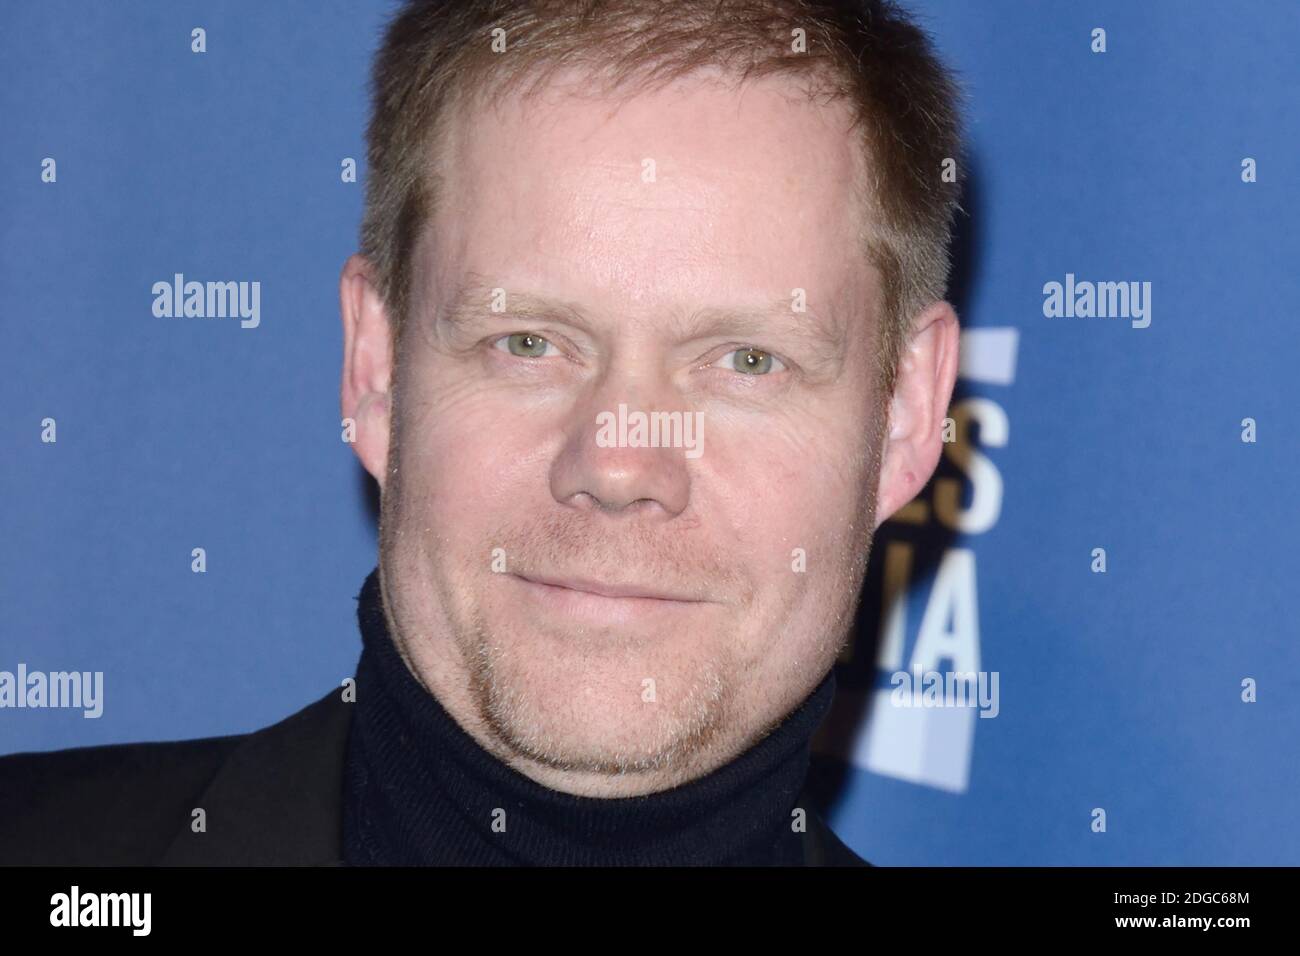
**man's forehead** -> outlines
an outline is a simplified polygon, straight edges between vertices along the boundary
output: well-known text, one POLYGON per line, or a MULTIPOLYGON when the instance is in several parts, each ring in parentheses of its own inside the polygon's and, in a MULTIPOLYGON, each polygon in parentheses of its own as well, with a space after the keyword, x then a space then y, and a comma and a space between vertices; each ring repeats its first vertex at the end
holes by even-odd
POLYGON ((559 109, 553 118, 504 105, 478 124, 465 115, 446 141, 444 188, 421 245, 432 257, 417 273, 436 278, 431 307, 453 323, 487 306, 498 288, 511 315, 546 314, 581 319, 601 310, 617 312, 624 323, 652 317, 656 326, 682 331, 724 321, 736 325, 783 319, 824 342, 841 337, 872 296, 873 275, 861 240, 860 161, 848 131, 813 103, 798 104, 779 86, 750 94, 705 82, 693 87, 687 82, 676 89, 653 90, 611 112, 607 103, 595 103, 585 118, 577 118, 553 97, 540 99, 535 110, 559 109), (711 125, 731 127, 683 136, 684 127, 711 125), (665 121, 657 95, 681 110, 665 121))
MULTIPOLYGON (((843 100, 810 100, 793 79, 775 76, 739 84, 706 72, 645 90, 596 95, 583 89, 581 74, 570 70, 534 92, 515 91, 485 105, 472 97, 453 103, 436 150, 441 201, 471 198, 481 207, 484 200, 559 190, 576 182, 596 190, 616 182, 627 187, 626 199, 652 205, 658 196, 673 200, 673 188, 702 184, 724 188, 774 208, 783 200, 801 203, 807 215, 854 220, 859 232, 869 177, 866 152, 848 106, 843 100)), ((823 230, 838 224, 822 221, 823 230)))

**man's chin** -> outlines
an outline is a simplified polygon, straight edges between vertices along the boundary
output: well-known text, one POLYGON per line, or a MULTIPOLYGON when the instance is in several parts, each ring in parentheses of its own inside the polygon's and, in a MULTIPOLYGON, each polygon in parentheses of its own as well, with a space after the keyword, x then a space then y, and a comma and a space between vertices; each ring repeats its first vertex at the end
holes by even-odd
POLYGON ((490 652, 479 656, 482 664, 473 682, 479 710, 494 737, 517 756, 556 770, 604 775, 683 771, 699 763, 718 742, 719 729, 728 726, 729 698, 715 662, 679 662, 668 669, 622 661, 616 667, 583 654, 530 662, 526 668, 515 668, 510 661, 493 660, 490 652))

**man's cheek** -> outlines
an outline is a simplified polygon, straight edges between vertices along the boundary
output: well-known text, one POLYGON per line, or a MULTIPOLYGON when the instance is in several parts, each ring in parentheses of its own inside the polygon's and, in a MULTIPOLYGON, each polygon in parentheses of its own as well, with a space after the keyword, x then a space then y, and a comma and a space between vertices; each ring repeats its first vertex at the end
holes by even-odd
POLYGON ((456 433, 448 438, 436 465, 430 471, 425 489, 429 531, 465 557, 466 552, 487 552, 501 543, 489 540, 491 529, 518 519, 519 502, 530 499, 521 488, 513 486, 507 470, 514 466, 508 449, 492 442, 483 443, 484 433, 480 431, 473 434, 456 433))

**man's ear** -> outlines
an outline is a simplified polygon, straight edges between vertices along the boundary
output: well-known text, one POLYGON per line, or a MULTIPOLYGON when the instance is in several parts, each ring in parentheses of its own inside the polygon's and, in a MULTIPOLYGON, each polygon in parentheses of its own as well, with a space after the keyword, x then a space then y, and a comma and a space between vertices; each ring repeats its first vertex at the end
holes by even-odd
POLYGON ((876 527, 881 524, 916 496, 933 474, 942 451, 942 423, 948 412, 958 368, 960 332, 957 316, 949 302, 936 302, 922 312, 913 324, 913 333, 901 356, 894 392, 888 406, 889 411, 877 497, 876 527))
POLYGON ((354 253, 344 264, 340 280, 340 305, 343 327, 343 362, 341 392, 341 410, 344 430, 348 428, 350 419, 353 448, 361 462, 383 490, 388 464, 392 372, 392 326, 384 303, 374 281, 374 272, 366 257, 354 253))

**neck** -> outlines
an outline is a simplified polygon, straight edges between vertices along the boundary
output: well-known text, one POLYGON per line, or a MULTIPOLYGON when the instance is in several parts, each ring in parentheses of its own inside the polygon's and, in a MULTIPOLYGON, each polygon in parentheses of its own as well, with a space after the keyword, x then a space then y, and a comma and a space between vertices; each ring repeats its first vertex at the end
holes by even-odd
POLYGON ((384 617, 377 569, 364 584, 357 607, 364 645, 357 672, 357 698, 346 757, 344 831, 345 861, 366 865, 644 865, 799 864, 803 856, 801 828, 792 825, 809 764, 811 737, 828 711, 834 691, 833 671, 777 728, 744 753, 706 775, 666 791, 635 797, 601 799, 560 792, 529 779, 483 748, 412 675, 393 642, 384 617))

